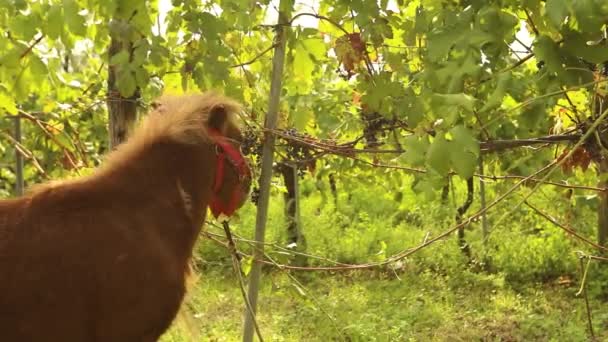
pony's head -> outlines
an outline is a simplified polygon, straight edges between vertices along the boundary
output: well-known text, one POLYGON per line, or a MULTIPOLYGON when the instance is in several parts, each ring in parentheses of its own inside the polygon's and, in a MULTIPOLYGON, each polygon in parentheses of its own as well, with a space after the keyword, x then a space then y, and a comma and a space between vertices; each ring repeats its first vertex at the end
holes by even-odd
MULTIPOLYGON (((215 169, 212 198, 209 206, 213 215, 217 217, 222 214, 229 216, 244 204, 250 191, 252 174, 249 166, 241 151, 240 146, 243 141, 240 127, 237 123, 236 116, 241 110, 241 105, 232 99, 215 93, 207 92, 208 93, 173 96, 163 96, 154 101, 152 115, 158 115, 165 116, 164 121, 169 117, 173 124, 169 125, 165 122, 156 129, 164 127, 171 132, 164 132, 175 140, 185 143, 206 143, 213 144, 215 169)), ((144 130, 150 134, 150 129, 144 130)), ((153 132, 156 127, 151 127, 153 132)))

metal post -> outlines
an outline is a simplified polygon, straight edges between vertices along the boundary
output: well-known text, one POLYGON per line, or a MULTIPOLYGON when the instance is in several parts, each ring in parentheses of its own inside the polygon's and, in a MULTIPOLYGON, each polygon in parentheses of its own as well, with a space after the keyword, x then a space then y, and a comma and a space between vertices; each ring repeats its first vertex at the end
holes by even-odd
MULTIPOLYGON (((264 259, 264 243, 271 183, 275 136, 271 133, 266 133, 263 149, 261 171, 259 186, 260 192, 258 200, 258 207, 256 217, 255 247, 253 253, 254 262, 251 269, 248 287, 248 296, 251 304, 252 312, 246 311, 243 332, 243 342, 252 342, 254 337, 254 322, 257 311, 257 302, 262 268, 262 264, 258 262, 264 259)), ((292 2, 287 0, 281 0, 279 4, 279 21, 276 27, 275 49, 272 64, 271 83, 268 110, 265 119, 265 128, 271 130, 275 128, 277 122, 282 86, 282 82, 287 36, 286 27, 291 10, 292 2)))

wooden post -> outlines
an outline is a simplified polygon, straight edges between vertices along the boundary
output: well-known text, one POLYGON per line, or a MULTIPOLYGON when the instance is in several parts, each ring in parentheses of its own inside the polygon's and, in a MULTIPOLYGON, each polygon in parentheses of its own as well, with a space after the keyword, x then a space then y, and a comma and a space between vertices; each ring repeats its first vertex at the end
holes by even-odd
MULTIPOLYGON (((137 110, 137 102, 140 96, 140 92, 138 88, 133 95, 128 98, 123 97, 120 93, 117 87, 117 69, 113 66, 109 64, 108 71, 108 87, 107 104, 109 119, 109 125, 108 129, 109 137, 109 150, 113 150, 120 144, 126 140, 130 129, 136 120, 137 110)), ((111 37, 111 39, 108 56, 108 61, 116 54, 124 48, 128 49, 130 54, 132 48, 130 43, 121 42, 117 37, 111 37)))
MULTIPOLYGON (((24 180, 23 173, 24 163, 22 154, 19 151, 17 146, 15 146, 15 156, 16 160, 15 171, 16 178, 15 187, 15 192, 17 196, 23 195, 24 191, 24 180)), ((22 140, 21 121, 21 117, 18 115, 14 117, 14 138, 17 143, 21 144, 22 140)))
MULTIPOLYGON (((488 225, 486 212, 484 211, 481 218, 482 228, 483 245, 485 246, 487 244, 488 230, 488 225)), ((480 185, 479 183, 480 189, 480 203, 481 207, 480 210, 485 210, 486 206, 486 198, 484 178, 479 179, 480 185)), ((479 171, 483 176, 484 172, 483 156, 480 153, 479 160, 479 171)))

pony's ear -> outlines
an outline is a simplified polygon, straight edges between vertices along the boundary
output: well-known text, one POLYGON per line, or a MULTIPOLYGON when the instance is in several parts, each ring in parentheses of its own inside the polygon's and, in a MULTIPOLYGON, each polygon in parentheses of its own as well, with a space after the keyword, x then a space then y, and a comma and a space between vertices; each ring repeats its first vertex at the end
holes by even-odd
POLYGON ((209 110, 209 115, 207 121, 207 127, 214 129, 223 134, 225 134, 228 121, 228 111, 224 105, 218 104, 209 110))

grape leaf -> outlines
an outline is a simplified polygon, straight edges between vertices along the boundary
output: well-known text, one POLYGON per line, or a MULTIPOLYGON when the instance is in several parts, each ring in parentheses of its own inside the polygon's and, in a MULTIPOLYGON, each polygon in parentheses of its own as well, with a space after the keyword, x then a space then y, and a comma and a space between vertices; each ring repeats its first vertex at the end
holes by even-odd
MULTIPOLYGON (((315 64, 311 57, 312 53, 309 55, 308 45, 302 43, 298 43, 294 52, 295 56, 293 62, 293 72, 295 77, 294 87, 297 94, 305 94, 309 93, 312 83, 312 74, 314 70, 315 64)), ((312 44, 313 50, 314 52, 314 44, 312 44)))
POLYGON ((117 71, 118 75, 116 82, 118 83, 116 85, 122 97, 128 97, 132 96, 135 92, 137 86, 135 77, 129 68, 122 68, 117 71))
POLYGON ((559 29, 563 23, 565 19, 568 14, 568 8, 565 0, 547 0, 545 6, 546 12, 549 19, 551 23, 555 28, 559 29))
POLYGON ((51 6, 48 12, 48 16, 47 18, 45 32, 48 37, 54 40, 59 38, 63 31, 63 16, 61 6, 57 4, 51 6))
POLYGON ((588 35, 586 36, 577 32, 569 32, 565 35, 563 49, 565 50, 573 55, 581 57, 587 61, 590 62, 599 64, 608 61, 608 47, 605 40, 603 38, 601 33, 599 33, 594 37, 588 35), (600 44, 588 44, 587 41, 598 40, 600 44))
POLYGON ((38 55, 32 53, 28 55, 28 56, 30 63, 30 69, 32 73, 33 76, 37 78, 42 78, 47 76, 48 72, 48 68, 46 64, 41 59, 38 55))
POLYGON ((424 107, 420 99, 417 96, 413 95, 409 96, 397 102, 395 110, 400 117, 405 117, 407 123, 409 127, 413 128, 417 126, 424 118, 424 107))
POLYGON ((447 140, 441 135, 437 135, 434 139, 428 150, 426 158, 427 165, 436 172, 440 175, 447 175, 449 170, 449 144, 447 140))
POLYGON ((426 158, 427 151, 429 147, 429 140, 425 137, 420 137, 416 135, 410 135, 404 139, 404 145, 406 152, 399 157, 409 165, 416 166, 420 166, 424 165, 426 158))
POLYGON ((497 84, 494 90, 484 105, 480 110, 480 112, 484 112, 488 110, 494 109, 500 106, 505 95, 510 86, 512 77, 512 73, 503 73, 498 76, 497 84))
POLYGON ((15 33, 22 37, 24 41, 30 40, 34 37, 38 30, 37 27, 36 19, 34 14, 27 15, 20 15, 13 19, 10 24, 10 31, 15 33))
POLYGON ((110 57, 110 65, 114 66, 127 64, 129 61, 130 56, 128 51, 124 50, 122 50, 110 57))
MULTIPOLYGON (((596 2, 595 0, 578 0, 572 2, 573 13, 577 20, 578 24, 583 31, 590 32, 596 32, 600 30, 605 23, 605 18, 600 6, 600 2, 596 2)), ((601 2, 605 4, 605 0, 601 2)))
POLYGON ((16 106, 15 102, 10 96, 3 92, 0 92, 0 108, 2 108, 8 112, 10 114, 17 114, 18 110, 16 106))
POLYGON ((308 108, 304 107, 299 109, 298 111, 290 111, 290 120, 294 128, 299 131, 304 131, 306 127, 311 121, 314 117, 314 113, 308 108))
POLYGON ((559 48, 555 42, 549 37, 545 35, 541 35, 541 36, 537 38, 535 43, 533 49, 538 61, 542 61, 547 67, 550 71, 559 72, 562 66, 562 62, 559 48))
POLYGON ((473 176, 477 163, 477 157, 473 153, 461 150, 456 144, 449 144, 450 161, 453 168, 456 173, 464 179, 468 179, 473 176))
POLYGON ((63 0, 64 19, 70 31, 74 34, 78 36, 85 36, 86 34, 85 18, 79 14, 79 10, 78 5, 75 0, 63 0))
POLYGON ((434 104, 451 107, 459 107, 471 113, 473 112, 475 103, 475 98, 469 95, 464 93, 458 94, 433 94, 434 104))
POLYGON ((136 83, 139 87, 144 88, 148 84, 150 79, 149 74, 145 68, 141 67, 137 67, 136 69, 135 67, 135 75, 136 83))
POLYGON ((473 174, 477 164, 477 160, 480 150, 478 141, 474 138, 473 134, 469 129, 462 125, 458 125, 451 129, 450 132, 452 139, 449 143, 451 164, 457 174, 466 179, 470 178, 473 174))

